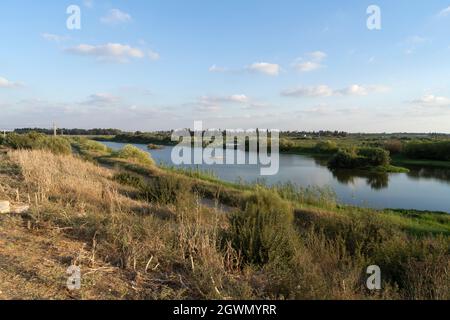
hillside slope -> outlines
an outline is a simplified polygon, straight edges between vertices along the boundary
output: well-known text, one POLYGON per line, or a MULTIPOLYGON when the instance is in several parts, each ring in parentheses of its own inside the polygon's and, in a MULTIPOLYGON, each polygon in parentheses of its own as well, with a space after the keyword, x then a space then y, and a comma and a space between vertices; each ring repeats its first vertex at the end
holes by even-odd
POLYGON ((31 205, 28 213, 0 215, 0 298, 50 299, 450 299, 450 261, 449 216, 440 214, 380 211, 340 206, 324 194, 295 189, 292 185, 272 190, 261 186, 243 187, 227 185, 191 172, 187 174, 157 167, 150 161, 139 162, 141 154, 127 160, 89 143, 88 148, 98 150, 90 153, 79 147, 79 155, 59 155, 43 150, 9 150, 0 153, 0 199, 31 205), (374 264, 381 266, 383 277, 383 290, 370 292, 365 286, 366 268, 374 264), (81 290, 71 291, 66 288, 67 270, 72 265, 81 269, 81 290), (225 212, 217 209, 220 200, 230 205, 225 212), (105 163, 107 167, 96 165, 95 160, 105 163), (204 198, 210 199, 206 206, 204 198))

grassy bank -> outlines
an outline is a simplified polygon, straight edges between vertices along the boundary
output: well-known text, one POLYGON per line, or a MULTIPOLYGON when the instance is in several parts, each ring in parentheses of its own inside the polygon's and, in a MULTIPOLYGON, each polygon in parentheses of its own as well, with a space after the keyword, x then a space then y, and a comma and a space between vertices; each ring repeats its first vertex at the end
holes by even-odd
POLYGON ((450 169, 450 161, 444 161, 420 159, 413 159, 407 158, 401 155, 397 155, 392 157, 392 164, 397 166, 412 167, 436 168, 439 169, 450 169))
MULTIPOLYGON (((223 184, 210 175, 157 167, 147 155, 130 148, 117 152, 83 139, 70 140, 76 155, 57 154, 44 150, 10 150, 0 158, 0 197, 16 201, 18 188, 20 199, 30 199, 31 211, 20 217, 0 216, 0 236, 28 225, 30 234, 43 236, 53 234, 50 230, 57 230, 61 241, 76 241, 84 244, 84 255, 78 258, 75 254, 64 260, 68 268, 71 263, 79 264, 87 278, 76 298, 98 294, 108 276, 114 279, 116 290, 109 291, 109 299, 131 298, 136 299, 440 299, 449 299, 450 216, 445 214, 407 211, 361 209, 338 204, 331 191, 317 188, 303 189, 291 184, 275 186, 223 184), (366 268, 376 263, 382 270, 382 290, 374 293, 365 288, 366 268), (230 210, 222 211, 214 203, 228 203, 230 210), (207 197, 213 205, 202 203, 207 197)), ((32 251, 21 259, 46 259, 51 262, 59 258, 32 251)), ((45 277, 55 286, 63 288, 62 275, 46 273, 45 277)), ((13 265, 8 272, 19 275, 24 270, 13 265)), ((44 297, 48 293, 36 287, 36 296, 44 297)), ((17 241, 4 246, 20 245, 17 241)))

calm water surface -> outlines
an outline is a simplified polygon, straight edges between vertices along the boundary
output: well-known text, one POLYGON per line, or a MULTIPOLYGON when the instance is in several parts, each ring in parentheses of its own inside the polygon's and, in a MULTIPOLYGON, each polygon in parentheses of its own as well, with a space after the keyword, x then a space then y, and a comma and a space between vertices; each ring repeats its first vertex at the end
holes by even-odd
MULTIPOLYGON (((280 154, 280 169, 278 175, 264 177, 266 184, 273 184, 291 182, 306 187, 310 186, 331 187, 341 202, 348 204, 374 208, 396 208, 441 211, 450 213, 450 170, 428 169, 412 169, 410 173, 375 175, 352 171, 331 172, 322 161, 305 156, 280 154)), ((261 179, 259 166, 249 165, 215 165, 211 166, 207 165, 194 166, 184 165, 185 168, 196 167, 202 170, 212 171, 221 179, 226 181, 235 182, 242 180, 246 182, 254 182, 261 179)), ((139 148, 150 153, 155 161, 169 165, 173 165, 171 158, 172 147, 166 147, 161 150, 148 150, 146 145, 140 144, 133 144, 139 148)), ((108 146, 115 150, 122 148, 125 143, 103 142, 108 146)))

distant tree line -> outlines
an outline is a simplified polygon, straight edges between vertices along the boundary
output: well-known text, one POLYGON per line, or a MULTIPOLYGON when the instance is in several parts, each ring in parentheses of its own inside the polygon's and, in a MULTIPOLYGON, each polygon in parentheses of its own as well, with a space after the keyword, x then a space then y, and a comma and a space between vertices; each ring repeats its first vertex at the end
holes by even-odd
POLYGON ((319 131, 285 131, 281 132, 281 135, 285 137, 299 138, 310 137, 346 137, 349 135, 347 132, 341 131, 326 131, 323 130, 319 131))
MULTIPOLYGON (((69 135, 115 135, 122 134, 123 131, 116 129, 98 129, 100 128, 92 129, 74 129, 58 128, 57 132, 59 136, 60 134, 69 135)), ((41 133, 48 135, 53 135, 54 132, 53 129, 37 128, 23 128, 19 129, 15 129, 14 132, 20 134, 27 134, 33 132, 41 133)))

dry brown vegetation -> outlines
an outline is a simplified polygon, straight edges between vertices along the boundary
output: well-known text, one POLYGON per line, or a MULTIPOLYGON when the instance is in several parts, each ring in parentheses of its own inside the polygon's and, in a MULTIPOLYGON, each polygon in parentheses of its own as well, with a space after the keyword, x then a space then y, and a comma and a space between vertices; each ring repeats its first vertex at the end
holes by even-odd
POLYGON ((0 198, 32 204, 30 212, 22 216, 0 216, 0 298, 163 299, 444 299, 450 299, 449 258, 449 238, 444 235, 411 235, 372 214, 360 215, 355 212, 344 215, 332 210, 306 208, 296 210, 293 203, 283 198, 274 190, 257 190, 232 213, 223 212, 210 205, 205 206, 201 196, 193 192, 190 179, 171 173, 157 176, 141 175, 115 168, 104 168, 71 155, 55 155, 46 151, 12 151, 0 157, 0 198), (376 294, 365 290, 365 269, 372 264, 379 264, 384 272, 383 290, 376 294), (65 289, 66 269, 73 264, 81 266, 83 278, 81 291, 70 292, 65 289))

